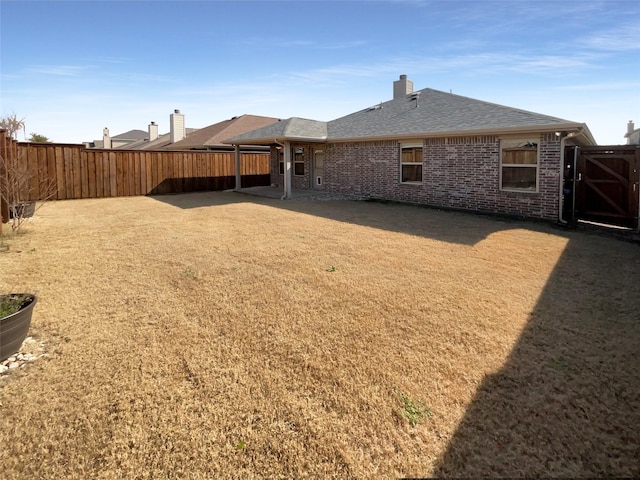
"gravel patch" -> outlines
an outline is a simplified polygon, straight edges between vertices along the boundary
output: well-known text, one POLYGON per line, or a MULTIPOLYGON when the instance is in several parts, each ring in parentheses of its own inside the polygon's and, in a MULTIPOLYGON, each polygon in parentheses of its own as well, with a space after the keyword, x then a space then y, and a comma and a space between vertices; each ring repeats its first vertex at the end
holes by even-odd
POLYGON ((5 377, 13 371, 17 370, 24 367, 29 363, 34 361, 46 355, 45 350, 45 343, 37 340, 30 336, 25 339, 25 340, 18 351, 0 363, 0 379, 5 377))

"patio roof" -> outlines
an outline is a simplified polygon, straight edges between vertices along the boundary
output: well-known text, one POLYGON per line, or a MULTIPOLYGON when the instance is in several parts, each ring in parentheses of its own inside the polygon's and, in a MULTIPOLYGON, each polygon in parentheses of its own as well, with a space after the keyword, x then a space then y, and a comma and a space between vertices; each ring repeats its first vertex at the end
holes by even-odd
POLYGON ((314 120, 293 117, 288 119, 279 121, 259 129, 227 139, 222 143, 235 144, 271 144, 283 140, 324 141, 327 139, 327 123, 314 120))

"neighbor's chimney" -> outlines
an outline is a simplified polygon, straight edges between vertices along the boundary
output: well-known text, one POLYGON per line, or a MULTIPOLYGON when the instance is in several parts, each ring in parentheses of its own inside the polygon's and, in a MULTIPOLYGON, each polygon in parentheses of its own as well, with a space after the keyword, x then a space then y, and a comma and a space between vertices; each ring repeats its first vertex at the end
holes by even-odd
POLYGON ((413 93, 413 82, 407 79, 407 75, 400 75, 399 80, 393 82, 393 99, 401 98, 409 94, 413 93))
POLYGON ((170 115, 170 143, 174 143, 178 141, 183 140, 186 136, 185 132, 184 115, 180 113, 179 109, 175 109, 173 114, 170 115))
POLYGON ((154 122, 153 121, 148 125, 149 142, 156 140, 158 137, 158 125, 154 122))
POLYGON ((103 148, 106 149, 111 149, 112 147, 112 142, 111 138, 109 134, 109 129, 105 127, 103 130, 103 148))
POLYGON ((635 129, 634 121, 630 120, 629 121, 627 125, 627 132, 625 136, 627 139, 627 143, 628 145, 632 144, 632 135, 635 129))

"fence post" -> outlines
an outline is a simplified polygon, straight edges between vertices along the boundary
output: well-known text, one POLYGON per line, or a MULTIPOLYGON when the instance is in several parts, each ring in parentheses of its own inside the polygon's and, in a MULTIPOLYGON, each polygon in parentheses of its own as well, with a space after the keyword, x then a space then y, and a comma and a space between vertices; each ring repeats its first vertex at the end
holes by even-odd
MULTIPOLYGON (((7 177, 7 170, 3 167, 8 160, 7 157, 9 155, 8 140, 6 130, 0 130, 0 154, 2 157, 2 162, 0 162, 0 179, 0 188, 1 190, 3 184, 6 185, 7 177)), ((5 223, 9 221, 9 204, 5 199, 6 191, 5 194, 0 190, 0 234, 2 234, 2 223, 5 223)))
POLYGON ((241 180, 242 176, 241 165, 241 160, 240 145, 234 145, 235 149, 234 148, 235 154, 234 158, 235 162, 235 186, 234 191, 240 191, 242 187, 241 180))

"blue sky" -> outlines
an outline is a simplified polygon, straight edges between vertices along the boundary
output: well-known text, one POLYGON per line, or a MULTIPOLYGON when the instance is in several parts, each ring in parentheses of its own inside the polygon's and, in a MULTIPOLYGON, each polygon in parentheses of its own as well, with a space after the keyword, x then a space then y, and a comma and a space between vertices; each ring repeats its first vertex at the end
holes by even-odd
POLYGON ((150 121, 156 121, 162 133, 169 130, 169 116, 176 108, 185 114, 186 127, 199 128, 245 113, 283 118, 294 116, 328 121, 392 98, 392 82, 406 73, 417 91, 427 87, 588 124, 599 144, 623 144, 627 121, 640 122, 640 1, 411 1, 203 1, 183 2, 161 1, 0 1, 1 34, 0 83, 0 115, 14 114, 25 118, 27 133, 36 132, 57 142, 76 143, 101 138, 104 126, 114 135, 133 129, 146 130, 150 121))

